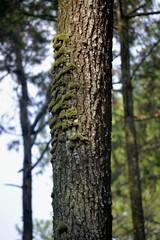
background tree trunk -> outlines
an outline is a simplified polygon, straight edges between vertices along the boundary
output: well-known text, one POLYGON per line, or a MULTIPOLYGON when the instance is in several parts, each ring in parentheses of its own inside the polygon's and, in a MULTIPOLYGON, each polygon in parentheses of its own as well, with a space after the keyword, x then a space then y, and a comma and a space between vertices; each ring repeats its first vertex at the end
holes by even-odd
POLYGON ((136 137, 136 133, 134 116, 133 101, 133 94, 131 78, 130 71, 130 64, 129 41, 129 27, 128 18, 125 16, 126 12, 126 2, 122 2, 119 0, 118 17, 118 27, 120 36, 121 56, 121 80, 123 87, 122 93, 123 95, 124 118, 125 124, 126 146, 126 151, 128 164, 129 178, 130 193, 131 199, 132 215, 134 235, 134 240, 145 240, 145 235, 144 220, 142 203, 141 190, 141 185, 139 168, 138 161, 138 153, 136 137))
POLYGON ((30 126, 28 114, 28 102, 29 100, 27 86, 27 82, 26 75, 25 75, 22 63, 22 58, 21 51, 19 46, 16 42, 15 45, 15 51, 17 67, 16 73, 17 77, 17 81, 18 81, 21 87, 21 94, 19 102, 20 106, 20 122, 22 131, 23 145, 24 156, 23 167, 23 173, 22 198, 23 220, 23 240, 32 240, 32 232, 33 228, 32 223, 32 186, 31 165, 31 139, 30 126))
POLYGON ((52 99, 49 109, 53 115, 51 119, 50 124, 52 139, 52 146, 53 182, 54 186, 52 195, 53 201, 54 225, 54 239, 77 239, 81 240, 98 239, 112 239, 111 190, 110 184, 111 178, 110 160, 111 148, 111 75, 112 49, 112 17, 113 1, 88 0, 78 1, 61 1, 59 3, 59 32, 55 37, 53 42, 55 62, 53 66, 53 80, 51 89, 52 99))

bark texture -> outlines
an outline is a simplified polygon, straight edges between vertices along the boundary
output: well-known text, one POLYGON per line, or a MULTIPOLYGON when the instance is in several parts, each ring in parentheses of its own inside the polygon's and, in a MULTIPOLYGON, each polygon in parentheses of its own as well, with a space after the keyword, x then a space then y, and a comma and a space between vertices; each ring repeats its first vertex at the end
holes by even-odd
POLYGON ((126 146, 126 151, 128 164, 129 178, 129 182, 131 201, 132 214, 133 228, 134 232, 133 234, 135 240, 145 240, 144 220, 142 203, 141 188, 141 184, 139 166, 138 161, 138 153, 136 137, 135 121, 134 117, 133 98, 133 92, 131 79, 130 68, 130 64, 129 41, 129 24, 128 19, 129 18, 125 17, 126 11, 126 3, 124 0, 123 3, 119 0, 118 16, 118 20, 119 24, 118 25, 120 37, 121 53, 121 79, 123 87, 122 92, 123 96, 124 116, 125 124, 126 146))
POLYGON ((66 1, 62 0, 59 3, 59 32, 55 37, 53 41, 54 53, 55 62, 52 69, 53 73, 53 78, 51 90, 52 98, 49 109, 52 114, 50 124, 52 139, 52 150, 51 148, 53 171, 53 189, 52 198, 54 218, 54 239, 86 240, 97 239, 97 240, 112 239, 111 190, 110 184, 111 180, 110 155, 111 153, 111 73, 112 51, 112 17, 113 1, 87 0, 70 0, 66 1))

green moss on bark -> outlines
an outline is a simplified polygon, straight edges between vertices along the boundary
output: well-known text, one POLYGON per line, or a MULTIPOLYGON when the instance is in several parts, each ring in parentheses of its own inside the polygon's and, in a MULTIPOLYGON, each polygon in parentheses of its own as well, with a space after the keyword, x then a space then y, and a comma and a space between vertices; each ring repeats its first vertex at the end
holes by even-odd
POLYGON ((67 224, 63 221, 59 222, 59 223, 57 227, 57 230, 60 235, 68 231, 68 229, 67 224))
POLYGON ((53 74, 56 68, 57 67, 58 67, 62 65, 67 62, 67 58, 65 57, 59 57, 54 63, 52 67, 51 71, 53 74))
POLYGON ((77 116, 77 111, 71 108, 69 109, 65 110, 67 111, 62 110, 59 115, 59 118, 62 119, 75 119, 77 116))
POLYGON ((54 53, 54 58, 57 62, 57 59, 61 57, 62 55, 65 56, 67 55, 67 51, 65 47, 66 46, 61 46, 61 47, 58 51, 54 53))
POLYGON ((88 141, 88 138, 81 134, 82 133, 77 132, 77 133, 73 135, 70 137, 70 141, 79 141, 77 140, 84 141, 88 141))
MULTIPOLYGON (((55 61, 52 67, 53 81, 51 87, 51 95, 53 98, 51 102, 48 107, 53 116, 50 122, 51 134, 57 143, 57 141, 63 142, 67 140, 66 145, 72 151, 75 146, 76 141, 81 141, 83 142, 89 140, 84 135, 79 132, 75 133, 75 131, 78 131, 79 124, 77 111, 74 106, 77 100, 76 96, 76 92, 79 87, 78 83, 72 82, 72 73, 75 69, 75 65, 69 61, 69 53, 66 46, 69 41, 69 37, 65 34, 57 34, 54 38, 53 42, 53 46, 55 50, 54 55, 55 61), (74 133, 72 133, 72 128, 74 128, 74 133), (70 132, 69 134, 65 133, 69 130, 70 132)), ((54 153, 54 150, 57 145, 54 141, 53 143, 53 147, 51 151, 54 153)))
POLYGON ((68 88, 71 89, 77 89, 79 87, 78 83, 72 82, 70 84, 69 82, 68 88))
POLYGON ((75 67, 73 63, 69 63, 65 68, 60 71, 54 79, 55 82, 59 80, 62 76, 68 73, 73 70, 74 70, 75 67))

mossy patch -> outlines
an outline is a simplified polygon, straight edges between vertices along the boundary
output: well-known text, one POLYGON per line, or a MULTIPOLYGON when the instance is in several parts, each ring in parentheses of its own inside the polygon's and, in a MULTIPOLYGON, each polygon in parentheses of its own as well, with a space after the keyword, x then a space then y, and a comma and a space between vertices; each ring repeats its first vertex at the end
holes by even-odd
POLYGON ((77 117, 77 111, 71 108, 69 109, 65 110, 67 111, 62 110, 59 115, 59 118, 61 119, 68 118, 66 119, 75 118, 77 117))
POLYGON ((77 133, 75 134, 70 137, 70 141, 75 141, 79 140, 84 141, 88 141, 88 138, 81 134, 81 133, 77 133))
POLYGON ((68 34, 62 33, 58 33, 60 34, 56 34, 53 39, 53 45, 54 49, 56 46, 55 45, 60 42, 63 43, 67 43, 69 41, 69 37, 68 34))
POLYGON ((57 230, 60 235, 68 231, 68 229, 67 224, 63 221, 59 222, 59 223, 57 227, 57 230))
POLYGON ((51 119, 50 117, 49 124, 50 128, 51 128, 55 125, 57 118, 56 117, 52 117, 51 119))
MULTIPOLYGON (((54 55, 55 61, 52 67, 53 79, 51 86, 51 95, 53 99, 49 105, 49 110, 52 114, 52 118, 54 118, 50 120, 51 136, 55 139, 52 143, 53 146, 51 150, 53 155, 58 142, 62 142, 66 141, 66 145, 71 151, 76 145, 76 141, 88 141, 88 138, 78 131, 79 124, 78 119, 78 115, 75 104, 76 104, 77 100, 76 92, 79 87, 79 84, 73 81, 72 77, 72 73, 75 69, 75 65, 69 60, 69 54, 67 46, 69 41, 69 36, 65 34, 57 34, 54 38, 53 42, 53 46, 55 50, 54 55)), ((51 158, 54 159, 54 157, 51 158)))
POLYGON ((60 142, 64 142, 66 138, 66 134, 63 132, 58 135, 58 139, 60 142))
POLYGON ((59 80, 61 77, 67 73, 68 73, 75 68, 75 65, 73 63, 69 63, 65 68, 60 71, 54 79, 55 82, 59 80))
POLYGON ((69 91, 67 93, 63 95, 62 99, 63 101, 68 100, 72 98, 75 98, 75 94, 73 92, 69 91))
POLYGON ((72 141, 68 141, 67 144, 68 149, 73 150, 75 146, 74 142, 72 141))
POLYGON ((67 51, 65 46, 61 46, 58 51, 54 53, 54 57, 55 61, 58 61, 56 60, 62 56, 62 55, 65 56, 67 55, 67 51))
POLYGON ((79 84, 74 82, 70 82, 72 83, 69 83, 68 88, 71 89, 77 89, 79 86, 79 84))
POLYGON ((65 57, 61 57, 57 59, 54 63, 52 67, 51 72, 54 73, 56 67, 63 66, 63 64, 67 62, 67 58, 65 57))
POLYGON ((56 103, 54 99, 52 99, 48 107, 48 110, 51 111, 51 110, 54 106, 56 103))
POLYGON ((51 113, 53 114, 58 113, 62 110, 64 109, 68 109, 69 105, 69 102, 62 99, 61 101, 60 101, 52 108, 51 113))

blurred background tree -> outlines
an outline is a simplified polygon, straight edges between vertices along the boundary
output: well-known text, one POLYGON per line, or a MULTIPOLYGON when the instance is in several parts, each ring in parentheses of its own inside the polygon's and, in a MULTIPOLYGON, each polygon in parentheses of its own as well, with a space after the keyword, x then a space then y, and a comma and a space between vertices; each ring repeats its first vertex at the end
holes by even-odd
POLYGON ((32 213, 32 171, 39 162, 44 167, 45 164, 49 162, 48 152, 50 139, 48 128, 48 115, 47 108, 50 95, 49 89, 50 83, 50 66, 45 66, 44 62, 49 54, 49 46, 54 32, 57 13, 57 3, 52 1, 38 1, 15 1, 0 1, 1 17, 0 33, 1 37, 0 43, 1 45, 0 49, 1 57, 0 61, 1 81, 5 81, 7 77, 10 78, 12 82, 13 90, 16 94, 16 105, 18 109, 14 112, 11 114, 1 112, 1 134, 7 133, 15 135, 14 140, 7 145, 10 150, 14 148, 18 150, 19 144, 23 145, 23 163, 21 171, 23 176, 22 186, 19 186, 22 188, 23 224, 23 232, 22 230, 23 240, 32 239, 33 232, 32 213), (37 157, 33 163, 33 152, 36 153, 37 157), (18 139, 16 136, 17 135, 21 136, 18 139))
MULTIPOLYGON (((128 52, 130 60, 128 65, 129 69, 128 80, 133 99, 133 107, 132 124, 134 120, 136 135, 137 152, 139 159, 139 166, 138 170, 140 174, 143 207, 146 239, 159 239, 160 233, 158 229, 159 219, 158 212, 159 204, 156 197, 159 193, 160 189, 159 182, 159 178, 157 175, 159 168, 158 161, 159 163, 159 120, 160 116, 158 112, 159 106, 158 100, 159 96, 158 90, 159 82, 159 76, 160 72, 156 66, 158 62, 160 36, 159 33, 159 21, 160 7, 158 1, 115 1, 116 8, 120 4, 124 11, 124 3, 126 12, 121 12, 128 25, 126 30, 128 33, 127 43, 129 48, 128 52)), ((127 125, 123 123, 125 115, 123 115, 122 92, 124 82, 124 78, 120 81, 122 71, 128 71, 126 65, 123 64, 121 59, 121 67, 116 57, 114 61, 118 63, 114 69, 113 84, 114 88, 113 97, 113 131, 112 154, 112 168, 113 214, 114 218, 113 229, 113 234, 116 239, 136 239, 133 234, 135 229, 132 225, 132 213, 129 190, 136 194, 134 190, 135 185, 133 180, 133 190, 128 183, 128 173, 127 160, 128 156, 125 152, 125 148, 126 142, 124 134, 127 125)), ((126 56, 124 50, 120 55, 120 44, 124 44, 120 40, 118 29, 117 30, 118 21, 120 21, 115 12, 115 38, 116 46, 115 55, 122 59, 122 53, 126 56)), ((144 239, 144 237, 139 238, 137 239, 144 239)), ((128 165, 132 168, 133 165, 128 165)))

